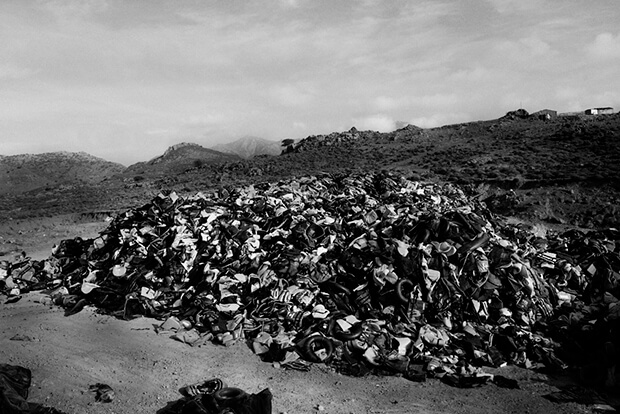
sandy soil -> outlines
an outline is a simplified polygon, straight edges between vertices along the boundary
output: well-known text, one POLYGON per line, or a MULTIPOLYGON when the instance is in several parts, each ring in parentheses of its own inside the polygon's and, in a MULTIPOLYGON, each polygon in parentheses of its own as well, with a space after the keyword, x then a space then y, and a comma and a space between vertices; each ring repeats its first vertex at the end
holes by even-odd
MULTIPOLYGON (((356 378, 339 375, 322 364, 314 364, 310 372, 287 370, 259 360, 243 342, 230 347, 208 344, 201 347, 192 347, 169 338, 169 333, 156 333, 152 326, 162 322, 147 318, 124 321, 96 313, 94 309, 88 307, 73 316, 65 317, 63 310, 49 304, 48 298, 39 291, 24 295, 17 303, 6 303, 6 297, 0 296, 0 362, 24 366, 32 370, 33 380, 29 400, 58 408, 68 413, 156 413, 181 397, 178 390, 184 385, 218 376, 230 385, 254 393, 268 387, 274 395, 273 413, 364 413, 368 414, 397 413, 534 413, 552 412, 583 413, 593 412, 592 407, 573 403, 556 404, 544 399, 544 395, 557 390, 564 381, 538 372, 509 367, 492 371, 519 380, 520 390, 501 389, 493 384, 471 389, 454 388, 433 379, 420 384, 399 377, 385 377, 371 376, 356 378), (87 387, 96 383, 106 383, 114 389, 117 398, 111 403, 97 402, 87 387)), ((107 225, 104 221, 74 222, 70 218, 51 218, 0 226, 0 250, 6 256, 22 250, 35 259, 48 257, 53 244, 65 238, 94 236, 107 225)))
POLYGON ((81 237, 85 239, 95 237, 109 225, 105 217, 95 220, 72 214, 58 216, 27 219, 20 219, 5 221, 0 221, 0 260, 3 260, 3 256, 9 256, 4 259, 25 251, 28 256, 36 260, 41 260, 49 257, 53 246, 64 239, 81 237))

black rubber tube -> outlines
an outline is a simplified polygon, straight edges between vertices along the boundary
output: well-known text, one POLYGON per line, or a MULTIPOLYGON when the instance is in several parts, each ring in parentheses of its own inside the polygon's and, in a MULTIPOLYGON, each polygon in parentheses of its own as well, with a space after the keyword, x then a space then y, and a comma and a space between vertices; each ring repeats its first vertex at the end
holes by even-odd
POLYGON ((483 233, 475 239, 469 242, 462 245, 459 249, 460 254, 468 253, 486 244, 490 240, 490 236, 487 232, 483 233))
POLYGON ((349 351, 359 353, 363 353, 368 347, 368 346, 364 341, 358 340, 352 340, 346 342, 346 347, 349 351), (365 347, 361 345, 360 344, 366 345, 365 347))
POLYGON ((339 310, 334 312, 330 315, 330 319, 327 331, 327 334, 330 336, 335 337, 334 332, 335 327, 337 324, 337 319, 344 318, 347 314, 346 312, 342 311, 339 310))
POLYGON ((347 331, 342 330, 342 328, 336 323, 333 328, 332 335, 337 339, 343 341, 349 341, 358 338, 362 333, 362 327, 360 322, 354 325, 347 331))
POLYGON ((351 295, 351 290, 342 285, 341 284, 331 280, 329 280, 322 283, 321 287, 325 286, 327 288, 336 291, 336 293, 343 293, 347 295, 351 295))
POLYGON ((400 279, 396 285, 396 293, 400 301, 405 304, 409 302, 409 292, 413 290, 414 286, 413 282, 408 279, 400 279))
POLYGON ((246 392, 238 388, 232 387, 227 387, 216 391, 213 395, 215 399, 218 403, 224 403, 224 404, 238 400, 246 395, 246 392))
POLYGON ((326 360, 330 358, 333 352, 333 345, 331 341, 327 338, 319 335, 316 335, 311 337, 306 340, 302 347, 304 355, 308 361, 317 363, 324 362, 317 355, 315 351, 315 347, 320 349, 321 348, 325 349, 327 356, 325 359, 326 360))
POLYGON ((429 228, 424 227, 419 229, 414 229, 416 232, 414 237, 414 241, 416 244, 425 243, 428 241, 431 236, 431 232, 429 228))

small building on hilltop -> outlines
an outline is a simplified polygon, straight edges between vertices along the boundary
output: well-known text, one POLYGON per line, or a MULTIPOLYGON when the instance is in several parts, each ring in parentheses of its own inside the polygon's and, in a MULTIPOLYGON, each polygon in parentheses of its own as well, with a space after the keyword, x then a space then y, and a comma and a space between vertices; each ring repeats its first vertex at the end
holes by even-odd
POLYGON ((613 108, 611 107, 602 107, 598 108, 592 108, 585 110, 585 114, 588 115, 594 115, 609 114, 613 114, 613 108))
POLYGON ((548 109, 543 109, 541 110, 531 114, 532 117, 543 120, 547 120, 552 119, 557 117, 558 115, 557 111, 548 109))

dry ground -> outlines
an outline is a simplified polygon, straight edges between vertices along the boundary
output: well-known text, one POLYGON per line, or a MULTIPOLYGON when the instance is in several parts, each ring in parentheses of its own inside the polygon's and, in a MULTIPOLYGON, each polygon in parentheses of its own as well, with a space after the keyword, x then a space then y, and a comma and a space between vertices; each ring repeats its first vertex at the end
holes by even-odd
MULTIPOLYGON (((142 413, 155 414, 180 397, 178 390, 183 385, 218 376, 229 384, 253 393, 269 387, 274 396, 273 413, 368 413, 536 413, 551 412, 584 413, 593 412, 592 407, 574 403, 556 404, 544 399, 544 395, 557 390, 564 380, 536 372, 512 367, 502 368, 495 372, 519 380, 521 390, 504 389, 491 384, 479 388, 467 389, 452 388, 434 379, 417 384, 400 377, 383 377, 371 376, 356 378, 339 375, 320 364, 314 365, 310 372, 288 371, 260 361, 243 342, 230 347, 208 344, 202 347, 194 348, 171 339, 165 334, 157 334, 152 326, 160 321, 146 318, 124 321, 98 314, 91 308, 66 318, 62 309, 50 305, 43 293, 35 292, 23 296, 18 302, 6 304, 6 297, 0 297, 0 362, 24 366, 32 370, 33 380, 29 401, 43 403, 69 413, 142 413), (107 404, 96 402, 88 386, 99 382, 109 384, 116 392, 115 401, 107 404)), ((0 250, 8 254, 22 250, 35 259, 47 258, 53 244, 67 237, 93 237, 107 225, 104 221, 75 223, 68 217, 46 218, 1 225, 0 232, 3 238, 0 250)))
POLYGON ((591 412, 587 407, 572 403, 559 405, 546 400, 541 396, 556 389, 548 376, 534 372, 512 368, 502 370, 503 374, 520 380, 521 390, 509 390, 490 385, 473 389, 452 388, 436 380, 416 384, 400 377, 375 377, 354 378, 335 374, 322 365, 316 365, 308 372, 286 370, 261 362, 242 342, 228 348, 209 344, 196 349, 171 339, 165 334, 157 334, 152 327, 159 321, 146 318, 124 321, 97 314, 90 308, 67 318, 61 309, 43 304, 45 297, 37 292, 25 296, 16 304, 3 304, 0 308, 0 360, 6 363, 24 366, 32 369, 33 379, 29 400, 53 406, 69 413, 156 413, 180 397, 178 390, 182 385, 217 376, 232 385, 254 393, 268 386, 274 395, 274 413, 415 413, 531 413, 554 412, 582 413, 591 412), (117 398, 110 404, 97 403, 88 386, 99 382, 109 384, 115 391, 117 398), (18 335, 27 340, 10 340, 18 335))

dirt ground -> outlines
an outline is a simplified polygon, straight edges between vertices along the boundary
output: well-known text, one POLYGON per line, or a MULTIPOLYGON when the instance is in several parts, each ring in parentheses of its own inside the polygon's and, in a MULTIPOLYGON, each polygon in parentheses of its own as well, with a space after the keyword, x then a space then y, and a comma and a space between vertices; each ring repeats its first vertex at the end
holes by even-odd
POLYGON ((0 221, 0 260, 6 260, 11 258, 15 255, 24 252, 30 257, 36 260, 41 260, 50 256, 54 245, 65 239, 77 237, 81 237, 85 239, 94 237, 108 226, 109 221, 104 217, 96 220, 71 214, 57 216, 0 221))
MULTIPOLYGON (((538 372, 511 367, 488 371, 519 380, 520 390, 500 388, 492 384, 470 389, 453 388, 433 378, 420 384, 397 376, 385 377, 371 376, 357 378, 340 375, 321 364, 315 364, 309 372, 288 370, 260 361, 243 342, 230 347, 208 344, 201 347, 192 347, 169 338, 169 334, 155 332, 153 326, 162 322, 147 318, 124 321, 96 313, 94 309, 88 307, 78 314, 66 318, 62 309, 49 304, 49 299, 39 291, 24 295, 16 303, 6 303, 6 297, 0 295, 0 362, 27 367, 32 370, 33 378, 29 401, 45 404, 70 413, 143 413, 156 414, 181 397, 178 389, 184 385, 215 377, 221 378, 229 385, 254 393, 268 387, 273 394, 273 413, 364 413, 368 414, 395 413, 537 413, 551 412, 582 413, 594 412, 593 407, 574 403, 559 404, 548 401, 543 396, 558 389, 566 380, 538 372), (106 383, 114 389, 116 397, 112 403, 96 402, 94 394, 88 390, 89 384, 106 383)), ((93 237, 106 227, 106 220, 88 221, 65 216, 0 224, 0 261, 22 251, 35 260, 50 256, 52 245, 65 238, 93 237)))

